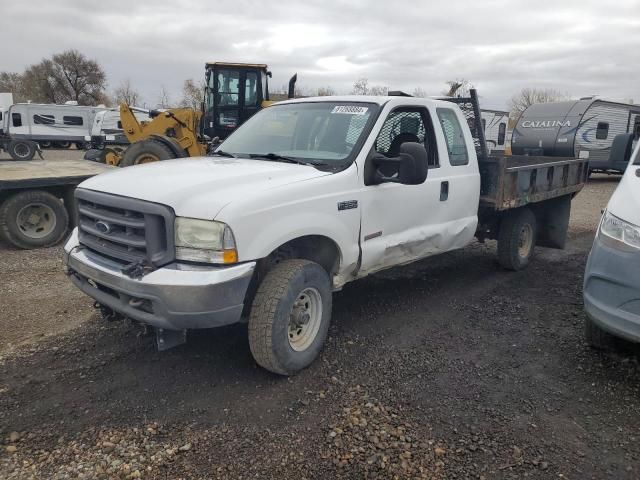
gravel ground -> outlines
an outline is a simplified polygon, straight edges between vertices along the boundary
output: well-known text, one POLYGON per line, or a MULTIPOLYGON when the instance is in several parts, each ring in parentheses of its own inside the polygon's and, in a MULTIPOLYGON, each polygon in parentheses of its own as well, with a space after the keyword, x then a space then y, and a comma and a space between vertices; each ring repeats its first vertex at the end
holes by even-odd
POLYGON ((153 338, 128 323, 102 323, 90 307, 91 301, 71 288, 60 270, 60 248, 27 252, 0 246, 0 353, 0 442, 0 478, 155 478, 310 478, 502 478, 635 479, 640 477, 640 386, 637 348, 621 344, 618 353, 603 354, 590 350, 582 340, 581 282, 586 258, 600 213, 616 185, 617 177, 597 176, 574 201, 569 244, 565 251, 540 249, 530 269, 517 273, 500 270, 495 263, 495 245, 491 242, 388 271, 346 286, 334 299, 334 319, 326 349, 319 361, 295 377, 282 379, 258 368, 252 361, 243 325, 190 334, 189 344, 162 353, 154 352, 153 338))

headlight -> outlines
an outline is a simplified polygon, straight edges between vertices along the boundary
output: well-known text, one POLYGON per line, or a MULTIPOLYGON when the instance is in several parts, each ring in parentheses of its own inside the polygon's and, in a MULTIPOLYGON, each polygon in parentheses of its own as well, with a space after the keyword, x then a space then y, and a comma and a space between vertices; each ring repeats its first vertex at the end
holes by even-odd
POLYGON ((601 238, 609 245, 620 248, 621 247, 625 248, 631 247, 635 249, 640 249, 640 227, 631 224, 613 215, 605 210, 600 226, 601 238))
POLYGON ((230 227, 220 222, 180 217, 176 217, 175 222, 175 235, 176 259, 219 264, 231 264, 239 261, 234 237, 230 227))

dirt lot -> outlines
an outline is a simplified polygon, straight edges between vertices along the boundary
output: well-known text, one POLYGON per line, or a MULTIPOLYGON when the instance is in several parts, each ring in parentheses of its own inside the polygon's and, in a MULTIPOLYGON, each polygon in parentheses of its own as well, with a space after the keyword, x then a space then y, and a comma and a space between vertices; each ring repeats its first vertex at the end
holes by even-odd
POLYGON ((617 354, 600 354, 583 345, 581 285, 585 261, 601 210, 618 182, 616 177, 596 177, 574 201, 569 245, 565 251, 539 249, 535 262, 525 272, 506 272, 495 266, 494 245, 474 245, 462 251, 394 269, 350 285, 336 295, 330 339, 321 359, 295 378, 280 378, 255 367, 243 325, 191 334, 189 344, 164 353, 155 353, 152 337, 142 335, 135 325, 102 322, 91 308, 91 301, 73 289, 61 271, 61 248, 24 252, 0 246, 0 442, 0 478, 474 478, 635 479, 640 477, 640 392, 638 352, 628 344, 617 354))

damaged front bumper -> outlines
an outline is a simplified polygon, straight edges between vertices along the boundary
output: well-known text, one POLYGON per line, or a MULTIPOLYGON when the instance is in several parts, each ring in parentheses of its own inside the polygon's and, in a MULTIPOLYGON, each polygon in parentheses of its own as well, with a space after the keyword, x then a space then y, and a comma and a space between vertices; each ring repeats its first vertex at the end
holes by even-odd
POLYGON ((133 279, 122 273, 122 265, 80 246, 75 229, 65 246, 65 261, 68 275, 77 287, 99 303, 127 317, 160 329, 177 330, 209 328, 231 324, 240 321, 244 303, 245 295, 255 267, 255 261, 227 267, 201 266, 174 263, 153 271, 139 279, 133 279))

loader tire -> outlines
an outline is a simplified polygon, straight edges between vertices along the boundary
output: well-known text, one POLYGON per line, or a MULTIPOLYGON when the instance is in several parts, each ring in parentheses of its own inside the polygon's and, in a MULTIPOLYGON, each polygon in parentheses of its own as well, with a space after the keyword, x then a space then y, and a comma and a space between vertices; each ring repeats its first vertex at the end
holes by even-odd
POLYGON ((248 328, 250 349, 254 358, 259 365, 272 372, 282 375, 292 375, 310 365, 320 354, 326 338, 331 318, 332 294, 329 276, 319 264, 306 260, 292 259, 282 261, 269 271, 259 286, 252 304, 248 328))
POLYGON ((152 140, 142 140, 131 145, 126 149, 118 166, 124 167, 176 158, 175 154, 169 147, 158 141, 152 140))
POLYGON ((501 266, 506 269, 516 271, 524 269, 529 263, 533 256, 536 241, 537 227, 535 216, 531 210, 525 207, 509 212, 503 219, 501 223, 498 238, 498 260, 501 266))
POLYGON ((5 200, 0 207, 0 231, 4 239, 18 248, 29 249, 51 246, 59 242, 63 237, 67 230, 69 222, 69 217, 64 205, 58 198, 47 192, 35 190, 19 192, 5 200))
POLYGON ((7 150, 10 155, 14 160, 19 161, 28 161, 32 160, 37 150, 37 145, 35 142, 27 140, 13 140, 8 144, 7 150))

